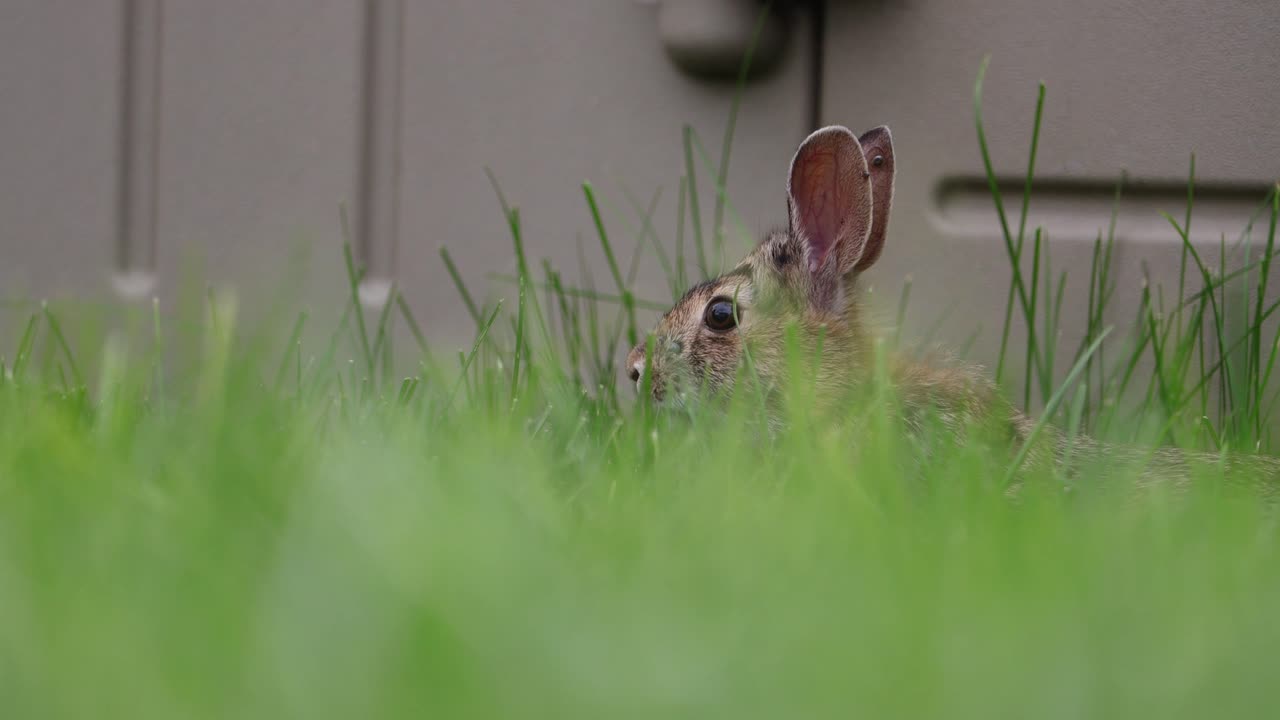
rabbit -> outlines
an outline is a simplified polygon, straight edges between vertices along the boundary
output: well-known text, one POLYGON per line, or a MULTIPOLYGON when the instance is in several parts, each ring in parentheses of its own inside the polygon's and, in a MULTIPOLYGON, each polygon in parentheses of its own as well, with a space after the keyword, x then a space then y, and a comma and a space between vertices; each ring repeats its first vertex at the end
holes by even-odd
MULTIPOLYGON (((883 251, 892 205, 895 174, 894 146, 889 128, 882 125, 857 136, 844 126, 824 126, 802 141, 789 166, 786 191, 789 225, 770 232, 741 262, 719 277, 693 286, 658 322, 652 334, 653 357, 646 357, 646 342, 633 347, 626 357, 624 371, 640 390, 646 382, 658 405, 687 406, 706 395, 731 393, 746 354, 750 353, 753 372, 763 388, 777 388, 784 379, 787 326, 795 326, 802 348, 812 353, 822 344, 813 380, 821 410, 831 411, 876 373, 877 345, 857 290, 860 274, 875 264, 883 251)), ((979 423, 1016 448, 1036 435, 1039 439, 1027 452, 1025 467, 1048 467, 1072 457, 1074 466, 1088 462, 1118 468, 1126 461, 1140 465, 1142 482, 1187 483, 1194 454, 1171 448, 1148 450, 1107 446, 1088 437, 1072 437, 1051 426, 1033 434, 1034 421, 1007 401, 978 368, 890 357, 884 372, 897 389, 906 428, 918 435, 930 417, 959 442, 979 423)), ((1244 467, 1272 477, 1280 476, 1280 459, 1247 455, 1229 458, 1227 465, 1244 467)), ((1200 461, 1217 462, 1217 456, 1200 455, 1200 461)), ((770 408, 770 424, 780 422, 770 408)))

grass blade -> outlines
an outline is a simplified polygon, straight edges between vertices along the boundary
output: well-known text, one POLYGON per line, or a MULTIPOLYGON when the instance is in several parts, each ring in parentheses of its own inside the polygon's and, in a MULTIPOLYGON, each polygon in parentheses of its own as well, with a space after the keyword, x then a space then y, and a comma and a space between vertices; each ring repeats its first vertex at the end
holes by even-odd
POLYGON ((39 315, 32 314, 29 319, 19 343, 12 370, 12 376, 15 382, 20 382, 32 353, 36 337, 39 315))
POLYGON ((278 389, 283 385, 285 375, 291 363, 289 361, 295 350, 300 347, 300 340, 308 314, 304 311, 298 314, 291 332, 275 376, 274 386, 278 389))
POLYGON ((391 356, 390 345, 391 341, 390 332, 391 315, 392 308, 396 305, 395 300, 398 296, 398 290, 396 285, 393 281, 389 289, 387 297, 380 312, 372 353, 375 368, 380 357, 385 356, 389 360, 391 356))
POLYGON ((515 333, 515 347, 512 365, 512 372, 510 397, 513 407, 518 398, 521 360, 525 353, 526 346, 524 337, 525 327, 527 284, 524 276, 521 276, 518 291, 518 300, 517 323, 515 333))
POLYGON ((1008 470, 1004 483, 1006 487, 1010 485, 1034 444, 1057 410, 1068 388, 1073 386, 1078 377, 1082 374, 1088 358, 1094 353, 1101 344, 1103 340, 1113 329, 1109 326, 1102 331, 1097 339, 1089 346, 1083 358, 1078 359, 1064 381, 1052 395, 1040 417, 1031 430, 1008 470))
POLYGON ((446 247, 441 246, 439 254, 468 312, 478 329, 482 323, 482 319, 478 307, 461 276, 446 247))
POLYGON ((759 9, 754 27, 740 66, 722 142, 719 170, 717 174, 713 232, 717 265, 722 267, 724 260, 724 215, 727 193, 727 183, 732 146, 738 117, 750 70, 763 29, 772 11, 773 0, 767 0, 759 9))
POLYGON ((627 332, 629 343, 635 346, 638 337, 636 327, 634 298, 624 282, 611 244, 602 219, 592 186, 588 181, 582 187, 588 205, 612 276, 618 289, 627 321, 627 332))
POLYGON ((352 308, 357 323, 358 335, 365 362, 366 370, 371 377, 374 373, 374 362, 365 321, 359 295, 359 287, 364 275, 363 269, 358 270, 353 255, 352 245, 345 205, 340 211, 344 238, 343 251, 352 308))
POLYGON ((688 176, 681 176, 679 186, 679 197, 678 201, 675 246, 675 271, 676 281, 672 288, 672 299, 677 300, 682 292, 689 286, 686 269, 685 245, 684 238, 686 207, 688 192, 688 176))
POLYGON ((461 361, 461 375, 454 385, 447 398, 442 411, 447 412, 451 407, 459 388, 467 378, 467 374, 499 313, 503 301, 499 299, 491 314, 481 327, 470 351, 461 361))
POLYGON ((80 391, 86 388, 81 372, 75 360, 74 355, 63 333, 59 323, 55 315, 49 307, 46 301, 42 305, 42 310, 47 324, 57 344, 63 352, 67 365, 70 369, 75 385, 75 390, 80 391))
MULTIPOLYGON (((1022 248, 1021 235, 1016 240, 1010 230, 1001 193, 986 139, 982 113, 982 90, 990 59, 990 55, 983 57, 974 88, 973 101, 975 122, 980 152, 989 189, 996 211, 1012 271, 1012 281, 1006 305, 1005 321, 997 364, 996 381, 998 385, 1002 378, 1012 316, 1012 302, 1017 296, 1024 316, 1027 320, 1027 331, 1029 335, 1029 344, 1034 354, 1038 345, 1035 336, 1035 320, 1029 313, 1029 300, 1025 283, 1022 276, 1021 261, 1022 248)), ((1037 110, 1037 126, 1033 131, 1033 143, 1038 143, 1040 110, 1037 110)), ((1042 83, 1038 108, 1043 104, 1043 87, 1042 83)), ((1029 187, 1031 180, 1029 176, 1026 181, 1029 187)), ((1033 356, 1033 362, 1039 360, 1033 356)))
POLYGON ((700 276, 703 280, 709 277, 709 270, 704 243, 697 187, 697 182, 693 156, 693 128, 687 124, 682 127, 682 134, 685 162, 685 175, 689 215, 693 230, 696 255, 700 276))

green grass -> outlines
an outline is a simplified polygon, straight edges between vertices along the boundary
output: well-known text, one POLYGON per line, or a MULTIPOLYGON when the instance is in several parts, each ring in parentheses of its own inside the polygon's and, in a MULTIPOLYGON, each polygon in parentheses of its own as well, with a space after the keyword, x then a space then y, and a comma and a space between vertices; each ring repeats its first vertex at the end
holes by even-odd
MULTIPOLYGON (((210 293, 196 314, 156 306, 128 331, 92 343, 53 305, 32 313, 10 345, 0 382, 0 717, 175 717, 1162 717, 1259 716, 1274 708, 1280 597, 1280 530, 1272 507, 1204 470, 1187 498, 1156 492, 1133 499, 1128 482, 1029 470, 1016 499, 1004 492, 1020 449, 903 434, 890 385, 878 375, 841 423, 815 416, 803 353, 787 354, 797 379, 783 405, 790 423, 770 435, 750 386, 721 411, 673 417, 633 400, 617 369, 626 345, 663 300, 641 299, 608 234, 623 223, 589 184, 583 221, 594 226, 613 286, 608 293, 525 258, 518 210, 499 194, 519 261, 500 299, 469 290, 446 250, 441 255, 477 330, 458 358, 429 351, 430 330, 393 289, 389 310, 368 318, 355 307, 361 268, 346 254, 351 303, 339 319, 301 314, 265 341, 244 326, 233 295, 210 293), (332 338, 310 347, 305 329, 329 326, 332 338), (401 324, 414 346, 391 346, 401 324)), ((1279 205, 1274 191, 1260 207, 1256 253, 1235 275, 1208 267, 1187 239, 1191 204, 1173 230, 1187 252, 1188 288, 1168 300, 1152 285, 1128 329, 1106 326, 1114 235, 1103 232, 1096 245, 1088 298, 1063 298, 1043 230, 1024 227, 1029 188, 1016 231, 1005 230, 1011 270, 1008 324, 1031 325, 1027 348, 1003 367, 1029 369, 1011 398, 1048 404, 1048 418, 1073 431, 1204 448, 1272 449, 1275 349, 1265 288, 1279 205), (1088 334, 1076 351, 1057 347, 1052 329, 1079 306, 1088 334)), ((667 283, 678 293, 690 236, 700 272, 721 249, 724 177, 689 127, 678 208, 683 221, 667 283), (713 230, 701 228, 696 163, 717 182, 713 230)), ((638 242, 659 243, 641 204, 638 242)))

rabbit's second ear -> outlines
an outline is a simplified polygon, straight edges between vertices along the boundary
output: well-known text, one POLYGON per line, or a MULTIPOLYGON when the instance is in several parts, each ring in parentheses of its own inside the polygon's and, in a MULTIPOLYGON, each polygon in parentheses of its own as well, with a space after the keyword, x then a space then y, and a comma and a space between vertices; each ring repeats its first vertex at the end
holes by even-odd
POLYGON ((866 159, 858 140, 847 128, 832 126, 815 131, 801 145, 791 163, 788 186, 792 233, 806 244, 810 272, 821 285, 852 271, 861 259, 871 228, 872 216, 872 185, 866 159))
POLYGON ((864 249, 854 269, 857 273, 863 271, 875 264, 883 249, 893 198, 895 164, 892 138, 888 126, 880 126, 865 133, 858 138, 871 175, 873 212, 870 232, 864 249))

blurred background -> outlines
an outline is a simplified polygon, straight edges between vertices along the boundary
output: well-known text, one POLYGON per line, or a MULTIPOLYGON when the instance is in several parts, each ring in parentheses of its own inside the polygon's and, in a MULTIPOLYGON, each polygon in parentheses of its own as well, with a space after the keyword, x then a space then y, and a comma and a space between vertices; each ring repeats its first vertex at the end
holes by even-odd
MULTIPOLYGON (((0 328, 9 333, 40 298, 170 305, 189 278, 238 289, 246 312, 281 298, 334 320, 346 294, 339 207, 346 207, 356 260, 369 271, 360 297, 374 313, 394 281, 432 338, 451 347, 468 343, 475 328, 438 253, 445 246, 478 297, 513 293, 497 275, 513 272, 512 240, 486 167, 518 210, 534 272, 544 257, 576 285, 584 262, 602 290, 612 284, 580 184, 589 179, 600 194, 605 227, 624 266, 648 228, 669 251, 676 236, 689 126, 704 234, 713 235, 714 184, 740 67, 764 4, 753 0, 0 0, 0 328)), ((784 180, 796 144, 817 125, 891 126, 897 153, 897 191, 886 253, 868 276, 890 320, 905 282, 912 282, 906 332, 970 346, 976 359, 990 361, 996 349, 1010 275, 974 132, 973 85, 983 55, 992 55, 985 91, 985 120, 994 164, 1016 218, 1040 80, 1048 84, 1031 220, 1048 229, 1055 273, 1067 269, 1067 298, 1085 298, 1093 241, 1109 224, 1117 180, 1128 175, 1116 230, 1117 305, 1136 299, 1144 269, 1165 282, 1176 278, 1180 242, 1159 211, 1183 217, 1190 154, 1196 152, 1197 192, 1192 237, 1210 259, 1237 238, 1280 172, 1280 14, 1271 0, 801 0, 774 3, 764 21, 733 129, 724 230, 730 261, 771 225, 785 221, 784 180)), ((644 252, 635 271, 637 296, 667 302, 671 291, 652 252, 644 252)), ((1069 339, 1082 331, 1069 301, 1062 330, 1069 339)), ((684 235, 692 259, 693 216, 686 206, 684 235)))

